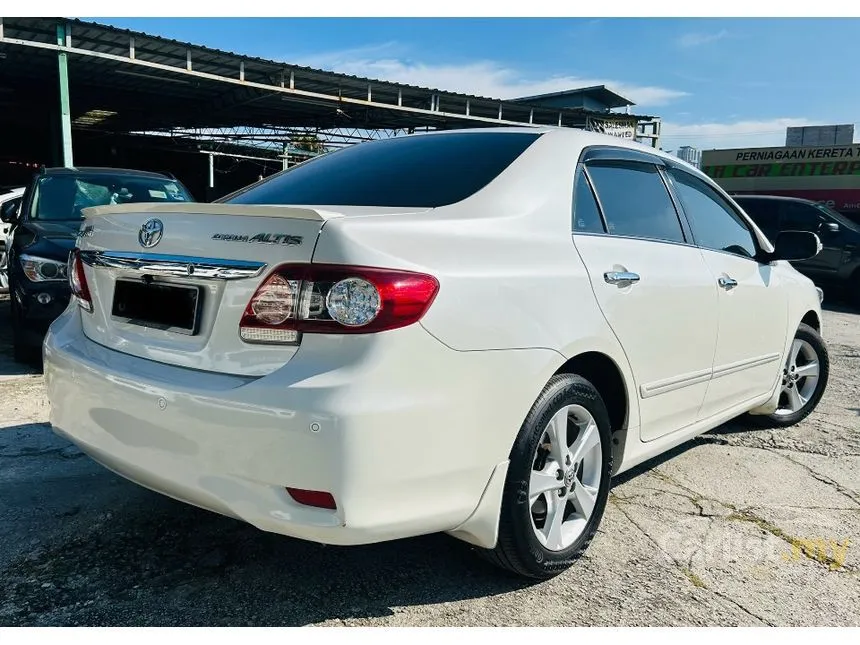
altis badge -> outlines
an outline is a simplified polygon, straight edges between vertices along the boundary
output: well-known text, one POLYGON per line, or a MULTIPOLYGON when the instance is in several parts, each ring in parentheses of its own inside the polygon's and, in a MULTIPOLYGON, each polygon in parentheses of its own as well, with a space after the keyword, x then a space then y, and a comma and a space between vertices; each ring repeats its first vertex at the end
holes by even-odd
POLYGON ((211 239, 224 241, 279 245, 300 245, 303 241, 303 237, 281 233, 260 233, 253 235, 243 235, 223 233, 215 233, 211 239))
POLYGON ((94 225, 86 225, 78 232, 76 237, 79 240, 86 237, 92 237, 95 232, 94 225))

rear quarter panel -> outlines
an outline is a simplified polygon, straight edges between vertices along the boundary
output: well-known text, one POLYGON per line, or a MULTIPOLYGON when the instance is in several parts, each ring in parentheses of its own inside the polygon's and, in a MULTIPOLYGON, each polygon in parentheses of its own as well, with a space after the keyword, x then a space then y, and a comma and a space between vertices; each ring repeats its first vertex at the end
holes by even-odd
MULTIPOLYGON (((571 212, 574 174, 580 151, 590 140, 571 147, 569 138, 548 136, 535 143, 515 163, 481 191, 460 203, 417 214, 347 217, 325 223, 314 254, 314 262, 352 263, 420 271, 436 276, 441 290, 420 324, 447 347, 460 351, 548 350, 548 362, 539 382, 523 384, 528 404, 521 414, 523 418, 547 380, 570 358, 588 350, 607 354, 621 369, 629 388, 628 400, 635 402, 632 380, 624 353, 596 304, 589 278, 571 238, 571 212)), ((630 409, 629 427, 638 426, 638 410, 630 409)), ((601 136, 595 142, 606 143, 601 136)))

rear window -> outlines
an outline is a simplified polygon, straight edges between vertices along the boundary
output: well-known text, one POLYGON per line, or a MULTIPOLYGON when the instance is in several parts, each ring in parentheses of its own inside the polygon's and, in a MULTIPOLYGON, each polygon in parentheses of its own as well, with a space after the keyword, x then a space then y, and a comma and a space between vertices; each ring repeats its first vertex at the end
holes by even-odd
POLYGON ((612 163, 588 164, 588 171, 601 204, 609 233, 613 235, 678 242, 684 242, 684 236, 678 216, 666 186, 656 167, 650 164, 636 163, 612 163))
POLYGON ((387 207, 438 207, 459 202, 480 190, 494 179, 541 135, 534 133, 489 132, 449 133, 438 135, 419 135, 360 144, 327 154, 285 171, 223 199, 227 203, 243 204, 342 205, 387 207))

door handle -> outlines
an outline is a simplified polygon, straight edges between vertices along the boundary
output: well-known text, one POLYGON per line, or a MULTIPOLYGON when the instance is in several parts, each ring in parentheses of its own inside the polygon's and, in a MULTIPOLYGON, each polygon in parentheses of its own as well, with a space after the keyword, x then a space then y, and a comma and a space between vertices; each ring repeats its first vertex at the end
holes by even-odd
POLYGON ((627 272, 611 271, 613 272, 605 272, 604 277, 605 281, 610 284, 614 284, 620 287, 628 286, 639 281, 640 277, 637 273, 627 272))
POLYGON ((737 286, 737 281, 732 278, 723 276, 718 279, 719 286, 726 290, 729 290, 737 286))

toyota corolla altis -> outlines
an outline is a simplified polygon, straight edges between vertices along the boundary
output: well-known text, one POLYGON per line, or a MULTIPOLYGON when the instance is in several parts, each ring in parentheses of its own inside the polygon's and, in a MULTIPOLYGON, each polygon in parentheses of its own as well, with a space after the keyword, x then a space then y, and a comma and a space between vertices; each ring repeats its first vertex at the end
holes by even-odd
POLYGON ((210 204, 135 204, 89 208, 68 268, 75 300, 51 327, 43 349, 53 428, 105 466, 144 487, 277 533, 329 544, 354 545, 443 531, 471 543, 499 565, 526 576, 549 577, 568 567, 592 540, 605 509, 611 477, 739 415, 776 427, 795 424, 813 411, 827 384, 828 366, 818 291, 787 262, 816 255, 821 244, 813 233, 783 233, 772 244, 724 192, 700 172, 663 152, 597 134, 552 128, 437 132, 362 144, 319 157, 210 204))

